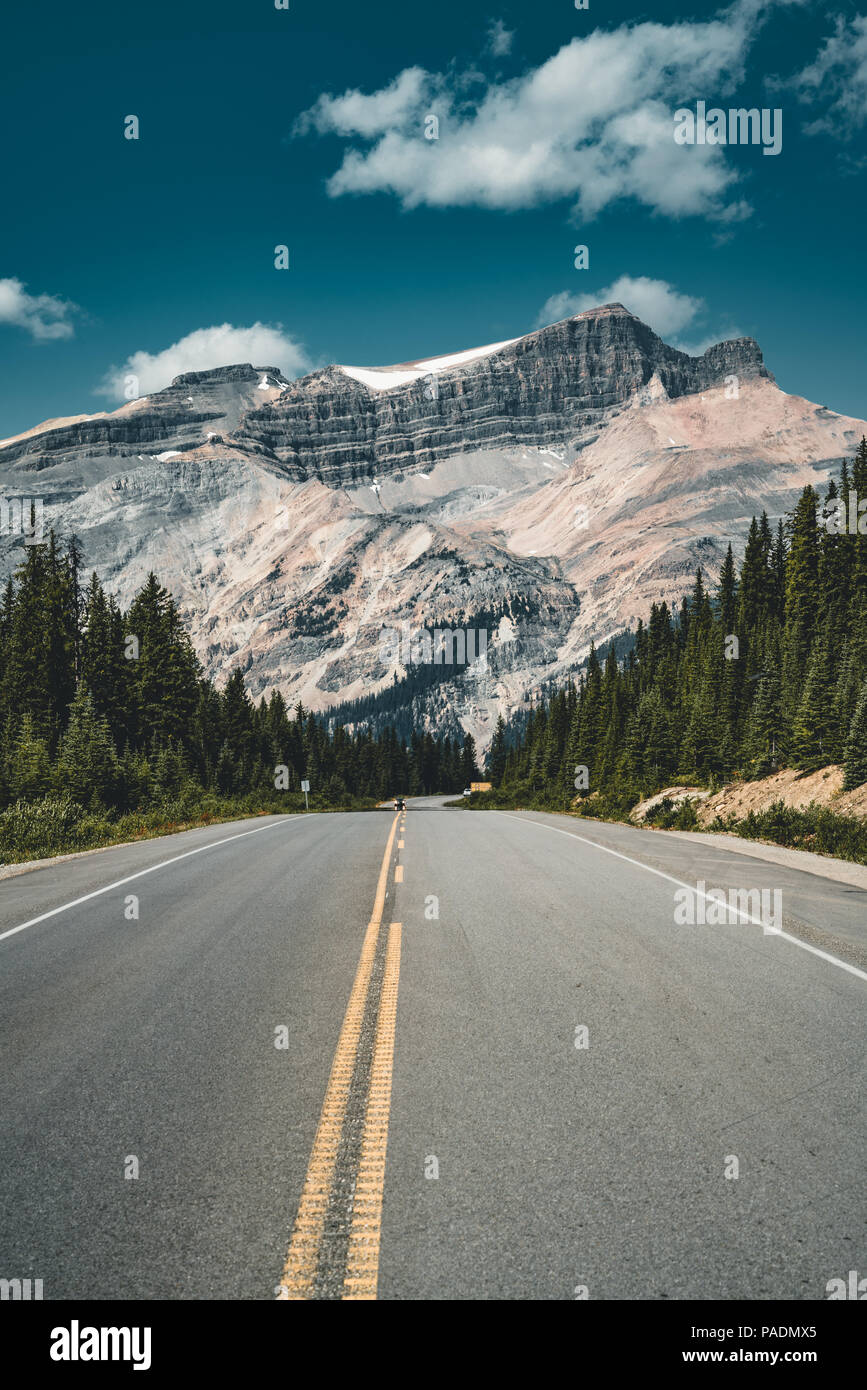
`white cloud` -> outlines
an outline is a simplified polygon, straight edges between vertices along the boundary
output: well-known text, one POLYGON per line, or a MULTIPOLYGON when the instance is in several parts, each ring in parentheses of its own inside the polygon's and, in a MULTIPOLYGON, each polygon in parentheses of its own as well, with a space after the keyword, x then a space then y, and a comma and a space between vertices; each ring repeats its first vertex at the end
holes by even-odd
POLYGON ((729 195, 737 179, 724 146, 678 146, 673 140, 673 110, 700 97, 718 99, 735 90, 752 39, 766 8, 755 0, 740 0, 719 18, 705 22, 641 23, 576 37, 538 67, 519 77, 478 86, 478 74, 432 73, 409 67, 377 93, 322 94, 297 129, 337 134, 350 142, 327 186, 332 196, 386 191, 407 206, 481 206, 493 209, 529 208, 562 198, 573 198, 580 216, 591 217, 618 199, 628 197, 666 216, 703 215, 732 220, 748 214, 747 204, 729 195), (430 111, 439 117, 439 140, 424 140, 424 118, 430 111))
POLYGON ((803 100, 814 101, 820 96, 832 98, 826 113, 805 127, 808 133, 824 132, 847 136, 867 121, 867 16, 860 15, 847 22, 843 17, 837 17, 835 32, 824 41, 814 61, 797 75, 793 84, 803 100))
POLYGON ((404 69, 389 85, 373 95, 365 95, 355 89, 348 90, 342 97, 333 97, 323 94, 311 109, 301 115, 296 123, 296 133, 303 133, 312 129, 321 134, 332 133, 343 136, 359 135, 365 138, 372 138, 406 122, 424 103, 425 95, 430 89, 430 75, 419 67, 404 69))
POLYGON ((536 322, 538 328, 607 303, 620 303, 653 329, 659 336, 690 355, 700 355, 708 347, 728 337, 740 336, 736 329, 714 334, 702 334, 699 340, 688 343, 681 338, 685 329, 702 332, 694 320, 704 317, 706 306, 703 299, 679 292, 668 282, 644 276, 635 277, 622 275, 608 286, 596 292, 576 293, 565 291, 550 297, 541 309, 536 322))
POLYGON ((670 345, 691 356, 700 356, 710 347, 720 343, 744 337, 743 331, 736 327, 729 327, 725 329, 703 335, 698 340, 688 341, 678 337, 673 340, 670 345))
POLYGON ((508 55, 511 51, 514 38, 514 31, 507 30, 502 19, 496 19, 490 24, 487 37, 487 46, 493 56, 500 57, 508 55))
POLYGON ((0 322, 21 327, 37 341, 44 341, 70 338, 74 336, 73 316, 78 312, 78 306, 71 302, 49 294, 32 295, 27 293, 25 284, 16 277, 0 279, 0 322))
POLYGON ((268 325, 257 322, 249 327, 237 327, 226 323, 196 330, 160 352, 153 354, 143 350, 132 353, 122 367, 111 367, 95 393, 119 400, 125 399, 125 379, 131 375, 138 379, 138 395, 146 395, 167 387, 176 375, 242 363, 279 368, 287 377, 309 370, 310 364, 302 348, 284 332, 280 324, 268 325))

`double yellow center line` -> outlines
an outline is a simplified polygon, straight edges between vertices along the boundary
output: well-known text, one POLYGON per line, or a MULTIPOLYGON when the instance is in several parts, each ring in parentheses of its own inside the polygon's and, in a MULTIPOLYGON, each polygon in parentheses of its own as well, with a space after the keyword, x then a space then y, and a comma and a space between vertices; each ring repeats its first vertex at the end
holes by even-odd
POLYGON ((360 959, 339 1037, 281 1280, 276 1294, 279 1300, 304 1300, 314 1297, 330 1200, 334 1189, 351 1088, 355 1076, 364 1019, 372 1003, 378 1014, 357 1169, 341 1297, 345 1300, 376 1299, 388 1128, 401 945, 401 923, 390 924, 378 1001, 369 999, 386 898, 390 863, 400 816, 394 816, 379 875, 373 911, 365 933, 360 959))

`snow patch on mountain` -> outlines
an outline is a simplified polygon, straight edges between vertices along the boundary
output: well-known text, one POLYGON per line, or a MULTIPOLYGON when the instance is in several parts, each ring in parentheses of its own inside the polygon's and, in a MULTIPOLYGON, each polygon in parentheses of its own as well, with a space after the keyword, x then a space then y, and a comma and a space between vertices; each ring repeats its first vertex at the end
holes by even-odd
POLYGON ((517 342, 516 338, 448 355, 431 358, 387 368, 362 368, 340 364, 339 369, 346 375, 375 390, 385 390, 400 386, 428 375, 472 362, 491 355, 517 342))

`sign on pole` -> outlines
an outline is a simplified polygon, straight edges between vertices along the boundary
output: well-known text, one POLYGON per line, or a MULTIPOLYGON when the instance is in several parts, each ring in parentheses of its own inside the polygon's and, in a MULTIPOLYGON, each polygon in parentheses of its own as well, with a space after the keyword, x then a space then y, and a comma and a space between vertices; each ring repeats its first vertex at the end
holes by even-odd
POLYGON ((309 809, 308 795, 310 788, 310 783, 308 779, 304 779, 301 783, 301 788, 305 794, 305 810, 309 809))

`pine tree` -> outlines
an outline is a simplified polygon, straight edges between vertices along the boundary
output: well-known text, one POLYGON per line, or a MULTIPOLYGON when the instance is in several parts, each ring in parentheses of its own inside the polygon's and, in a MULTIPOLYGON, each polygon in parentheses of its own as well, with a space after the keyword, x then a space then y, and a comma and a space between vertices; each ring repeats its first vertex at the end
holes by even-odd
POLYGON ((867 440, 863 436, 852 463, 852 490, 856 496, 852 500, 857 510, 856 535, 853 539, 853 571, 851 581, 852 602, 863 612, 867 605, 867 505, 867 440))
POLYGON ((738 602, 738 586, 731 543, 729 543, 720 575, 718 598, 718 608, 724 634, 735 634, 736 628, 736 617, 738 602))
MULTIPOLYGON (((634 779, 648 791, 665 783, 673 769, 675 754, 672 728, 659 691, 652 687, 641 696, 637 709, 631 719, 627 736, 627 746, 630 770, 634 779)), ((591 781, 591 788, 602 790, 594 785, 591 781)))
POLYGON ((52 693, 50 687, 47 634, 43 619, 43 607, 47 582, 47 547, 42 544, 28 547, 26 559, 16 572, 14 593, 9 613, 5 656, 3 714, 20 714, 26 711, 32 715, 36 729, 46 736, 51 736, 52 693))
POLYGON ((747 723, 745 738, 745 752, 753 775, 763 778, 781 765, 782 723, 779 679, 773 675, 767 674, 760 678, 747 723))
POLYGON ((35 800, 48 794, 51 789, 51 762, 47 740, 38 737, 35 731, 32 716, 26 712, 22 717, 19 730, 15 738, 7 761, 6 778, 7 793, 11 799, 35 800))
POLYGON ((476 753, 475 740, 471 734, 466 733, 463 741, 460 764, 461 775, 465 787, 469 786, 472 781, 480 780, 479 772, 476 761, 476 753))
POLYGON ((801 696, 793 722, 791 734, 791 750, 797 766, 803 769, 811 769, 831 761, 839 751, 834 705, 829 696, 832 685, 830 657, 827 642, 818 642, 809 660, 801 696))
POLYGON ((224 742, 220 751, 215 768, 214 779, 218 791, 224 795, 232 793, 236 789, 237 774, 234 760, 228 742, 224 742))
POLYGON ((745 638, 755 630, 766 609, 768 577, 767 560, 763 538, 757 520, 753 517, 750 526, 740 576, 737 625, 740 632, 745 638))
POLYGON ((83 684, 77 691, 71 709, 68 729, 62 739, 58 759, 54 769, 57 789, 84 805, 110 806, 116 798, 119 772, 117 753, 105 718, 96 713, 91 696, 83 684))
POLYGON ((800 700, 816 629, 819 604, 819 543, 817 521, 817 497, 811 486, 802 491, 791 522, 791 541, 786 564, 785 593, 785 622, 783 692, 784 713, 791 721, 800 700))
POLYGON ((783 522, 779 520, 770 560, 769 574, 770 584, 770 615, 781 627, 784 621, 785 601, 785 584, 788 550, 783 522))
POLYGON ((182 626, 177 608, 169 593, 151 572, 141 591, 136 595, 125 620, 125 659, 129 661, 130 684, 130 734, 137 746, 149 746, 155 735, 162 742, 187 736, 198 701, 200 669, 189 638, 182 626), (136 638, 139 653, 135 656, 135 644, 128 641, 136 638))
POLYGON ((79 650, 80 679, 91 694, 96 711, 107 719, 116 743, 124 743, 129 735, 129 680, 131 673, 130 663, 124 659, 123 619, 115 602, 108 598, 94 572, 84 596, 83 631, 77 645, 79 650))
POLYGON ((226 742, 230 748, 235 765, 239 770, 251 767, 256 752, 256 736, 253 704, 244 684, 241 671, 236 668, 231 673, 222 694, 220 726, 226 742))
POLYGON ((865 681, 849 730, 846 745, 844 765, 844 790, 852 790, 867 782, 867 681, 865 681))
POLYGON ((842 532, 838 529, 840 520, 838 508, 841 502, 835 481, 831 477, 821 511, 821 523, 819 545, 819 591, 820 623, 824 626, 830 625, 835 628, 845 619, 849 601, 849 570, 847 551, 848 539, 844 528, 842 532))
POLYGON ((75 657, 78 640, 77 627, 78 615, 73 598, 71 578, 67 560, 58 550, 54 530, 49 533, 41 601, 41 618, 44 648, 44 669, 49 737, 55 747, 61 731, 65 727, 68 711, 75 692, 75 657))

